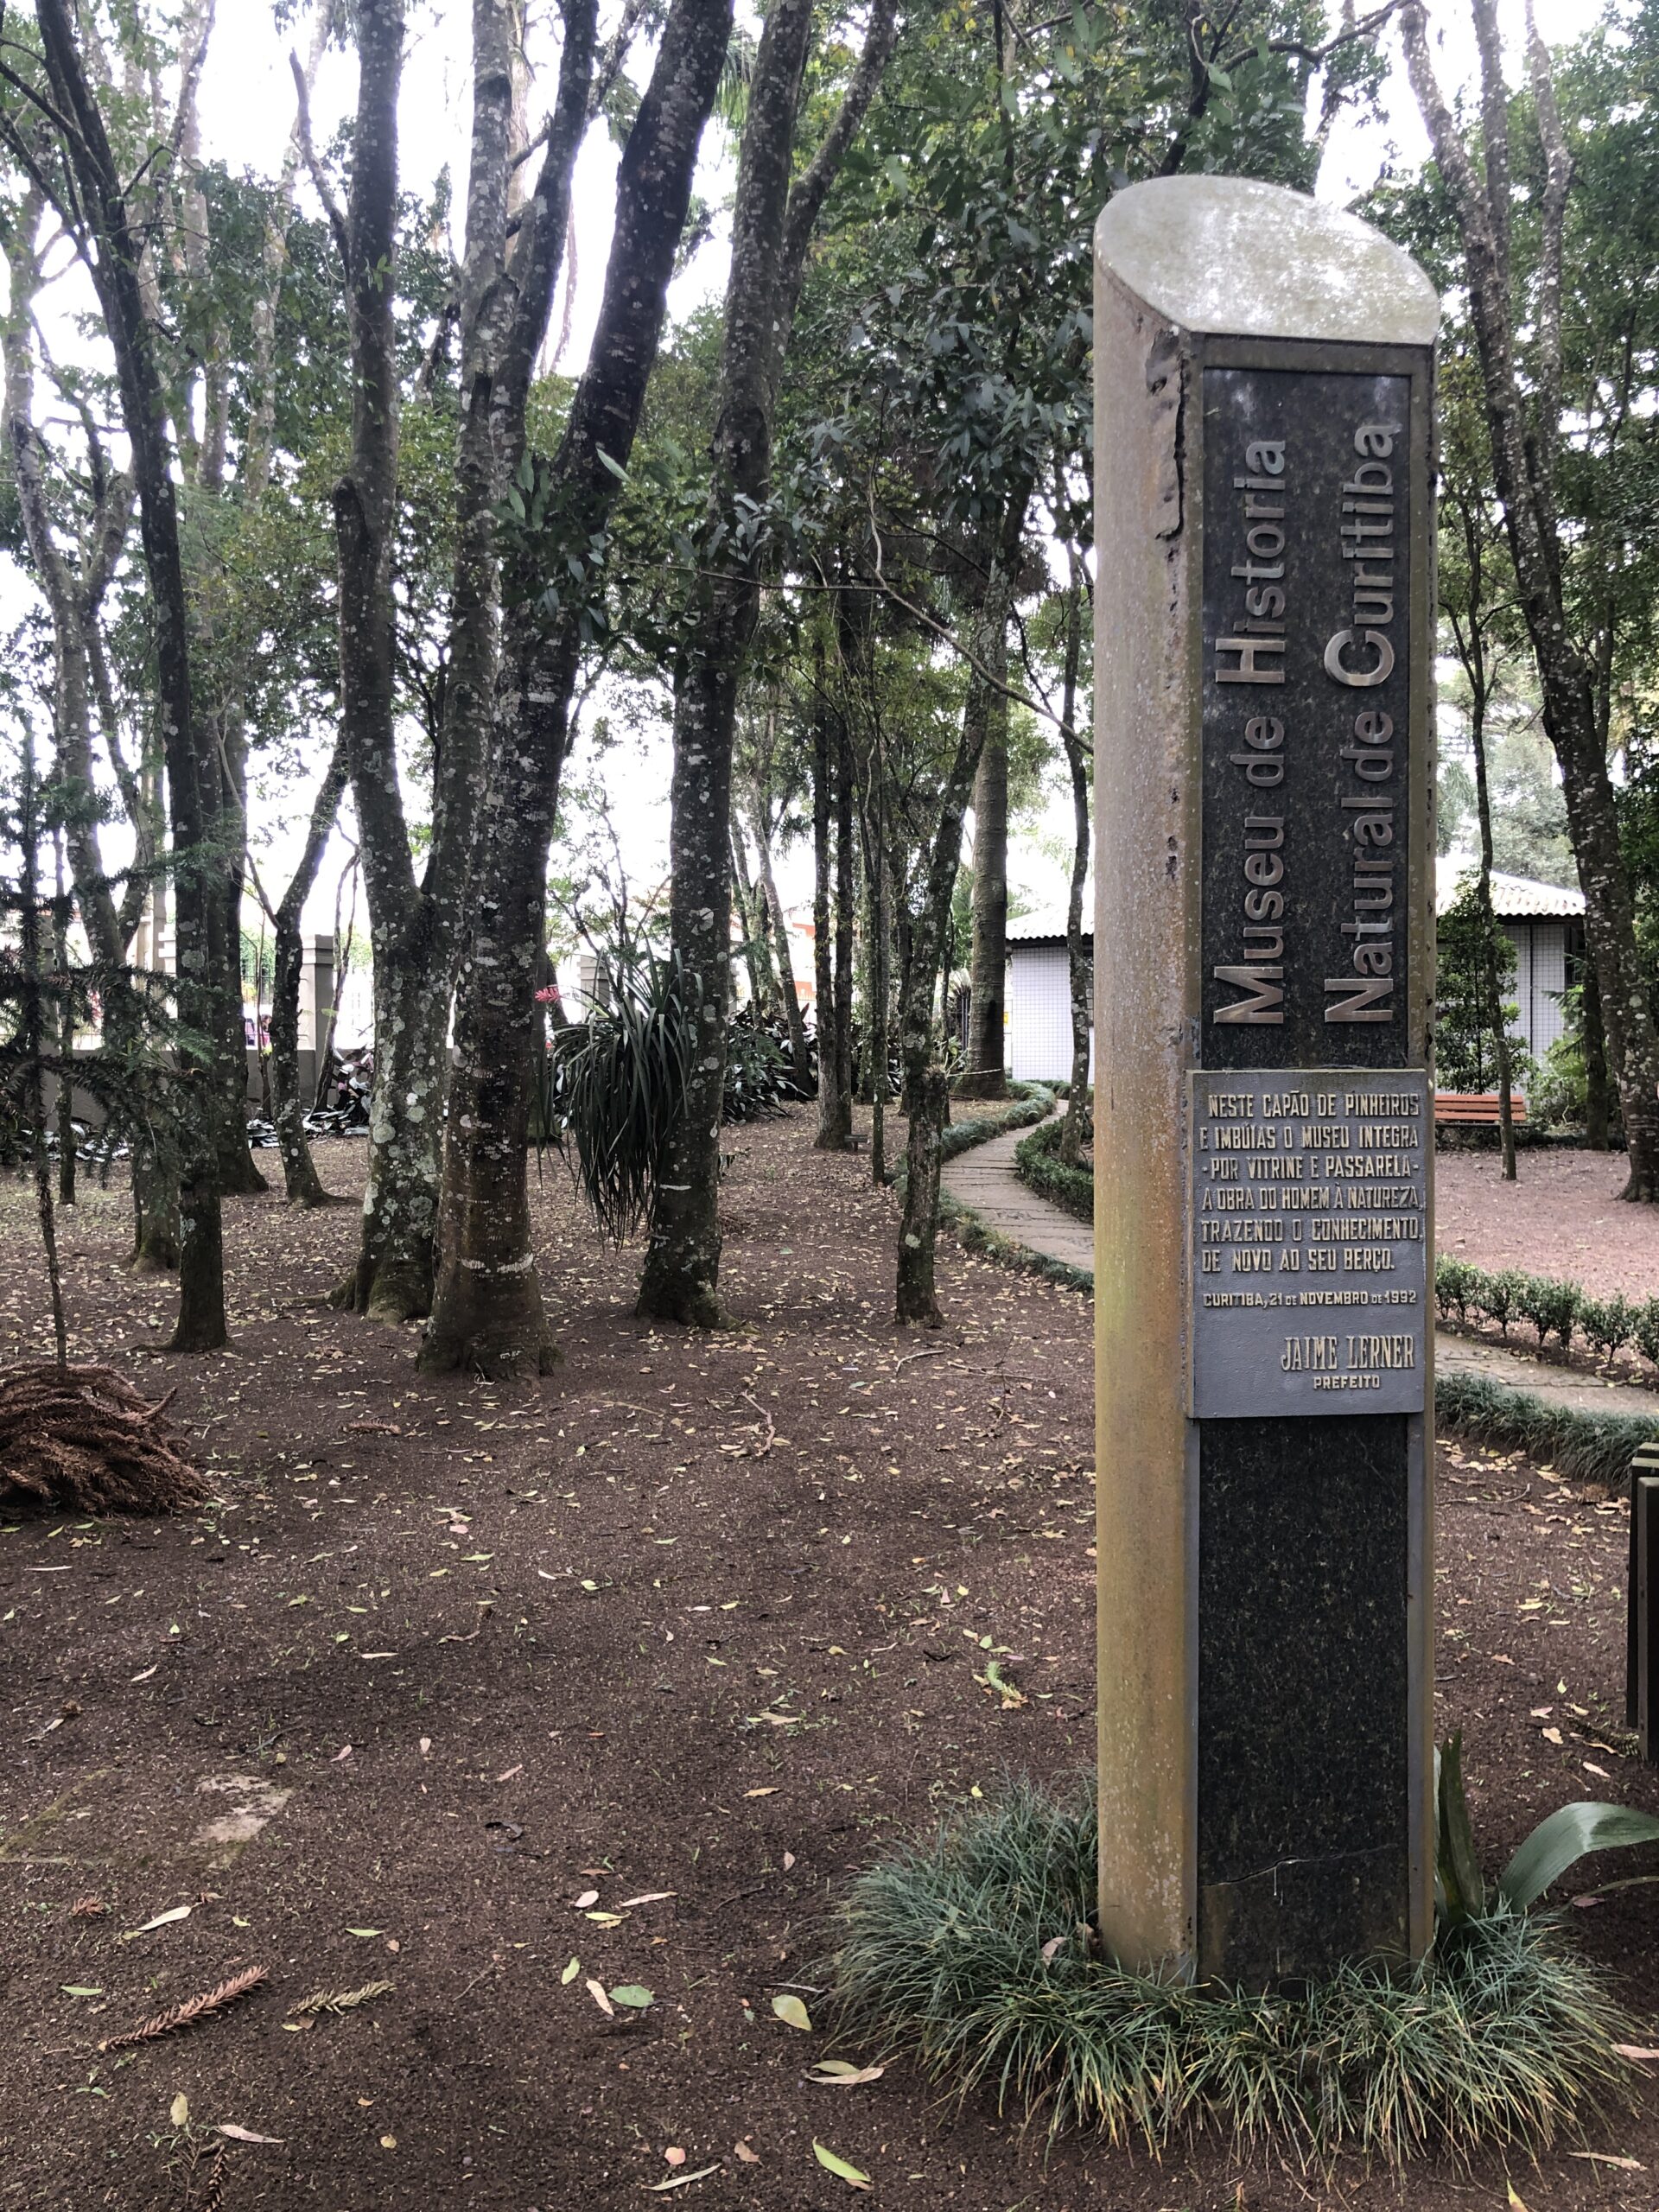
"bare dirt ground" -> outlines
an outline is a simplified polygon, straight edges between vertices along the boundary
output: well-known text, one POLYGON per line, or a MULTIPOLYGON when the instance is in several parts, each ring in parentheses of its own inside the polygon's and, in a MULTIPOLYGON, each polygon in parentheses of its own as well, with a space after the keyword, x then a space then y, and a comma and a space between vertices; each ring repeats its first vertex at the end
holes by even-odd
POLYGON ((1576 1149, 1539 1148, 1518 1154, 1516 1183, 1504 1184, 1497 1151, 1441 1151, 1436 1157, 1437 1242, 1439 1248, 1490 1269, 1511 1267, 1572 1279, 1596 1296, 1620 1291, 1638 1301, 1659 1293, 1659 1209, 1619 1202, 1628 1168, 1623 1154, 1599 1154, 1576 1149))
MULTIPOLYGON (((750 2212, 830 2212, 853 2197, 814 2158, 815 2139, 868 2173, 876 2201, 963 2212, 1505 2206, 1510 2180, 1530 2212, 1652 2212, 1659 2199, 1659 2115, 1652 2098, 1597 2130, 1587 2147, 1637 2167, 1552 2155, 1540 2169, 1310 2177, 1202 2145, 1156 2162, 1020 2135, 984 2107, 945 2108, 899 2069, 850 2091, 803 2082, 828 2043, 773 2016, 777 1994, 814 2006, 827 1909, 848 1872, 1016 1770, 1053 1776, 1089 1760, 1094 1732, 1090 1308, 1081 1298, 946 1249, 942 1332, 902 1335, 887 1321, 895 1209, 858 1160, 816 1155, 805 1115, 734 1136, 723 1285, 734 1326, 705 1339, 634 1322, 635 1255, 597 1249, 552 1162, 540 1200, 542 1257, 566 1357, 546 1383, 514 1389, 417 1379, 412 1338, 334 1314, 320 1301, 353 1243, 353 1210, 296 1218, 270 1198, 229 1206, 236 1351, 205 1362, 161 1356, 172 1289, 124 1274, 125 1196, 94 1191, 64 1228, 78 1353, 114 1360, 175 1405, 221 1502, 177 1521, 126 1523, 0 1516, 0 2205, 180 2212, 207 2203, 214 2144, 224 2211, 368 2212, 468 2202, 493 2212, 613 2212, 660 2183, 715 2168, 669 2199, 750 2212), (105 2040, 255 1964, 270 1979, 219 2018, 113 2053, 105 2040), (390 1990, 303 2025, 295 2005, 378 1982, 390 1990), (982 1679, 988 1637, 1027 1700, 1009 1710, 982 1679)), ((1633 1764, 1622 1732, 1624 1515, 1516 1464, 1442 1453, 1440 1724, 1464 1727, 1478 1834, 1493 1866, 1541 1814, 1576 1794, 1659 1806, 1659 1776, 1633 1764)), ((1659 1888, 1642 1886, 1567 1911, 1638 2005, 1659 1999, 1659 1888)), ((0 1358, 43 1349, 43 1296, 23 1190, 0 1191, 0 1358)), ((1659 1866, 1653 1853, 1584 1865, 1579 1894, 1659 1866)), ((336 1144, 320 1156, 336 1189, 354 1193, 361 1150, 336 1144)))

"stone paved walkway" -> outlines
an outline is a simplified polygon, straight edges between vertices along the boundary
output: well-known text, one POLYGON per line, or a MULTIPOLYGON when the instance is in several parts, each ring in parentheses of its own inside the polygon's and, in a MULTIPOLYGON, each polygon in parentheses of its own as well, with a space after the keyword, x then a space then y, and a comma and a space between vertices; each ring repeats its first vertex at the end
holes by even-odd
MULTIPOLYGON (((957 1202, 972 1210, 991 1230, 1027 1249, 1092 1274, 1094 1260, 1092 1230, 1020 1182, 1014 1166, 1014 1149, 1030 1130, 1023 1128, 1002 1135, 944 1163, 942 1185, 957 1202)), ((1596 1411, 1652 1415, 1659 1434, 1659 1390, 1597 1378, 1540 1361, 1524 1353, 1436 1330, 1435 1361, 1438 1372, 1475 1372, 1551 1402, 1596 1411)))
POLYGON ((1093 1230, 1029 1189, 1014 1173, 1014 1148, 1032 1131, 1023 1127, 992 1139, 945 1162, 941 1172, 942 1185, 952 1198, 977 1214, 988 1228, 1027 1249, 1093 1274, 1093 1230))

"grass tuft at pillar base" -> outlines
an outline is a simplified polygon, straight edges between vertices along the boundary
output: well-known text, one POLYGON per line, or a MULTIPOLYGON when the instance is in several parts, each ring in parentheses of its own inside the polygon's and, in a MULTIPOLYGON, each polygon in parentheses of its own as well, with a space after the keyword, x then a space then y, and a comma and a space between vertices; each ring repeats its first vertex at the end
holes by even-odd
POLYGON ((908 2057, 932 2082, 962 2094, 988 2094, 1001 2115, 1157 2151, 1173 2139, 1211 2128, 1244 2148, 1271 2143, 1310 2164, 1349 2152, 1394 2165, 1437 2153, 1461 2162, 1484 2150, 1542 2151, 1630 2098, 1630 2069, 1617 2045, 1649 2040, 1592 1965, 1574 1955, 1565 1929, 1548 1915, 1501 1915, 1442 1936, 1433 1955, 1416 1968, 1357 1963, 1321 1985, 1271 1995, 1188 1986, 1124 1972, 1091 1951, 1097 1834, 1092 1787, 1081 1782, 1054 1800, 1024 1784, 857 1878, 839 1912, 833 1975, 842 2031, 885 2058, 908 2057))

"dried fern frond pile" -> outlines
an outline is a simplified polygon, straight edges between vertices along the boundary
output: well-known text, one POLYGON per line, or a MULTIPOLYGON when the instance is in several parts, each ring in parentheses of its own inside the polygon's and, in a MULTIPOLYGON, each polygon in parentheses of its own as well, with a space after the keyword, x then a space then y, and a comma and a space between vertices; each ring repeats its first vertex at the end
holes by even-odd
POLYGON ((117 1512, 159 1513, 200 1504, 209 1494, 202 1477, 182 1455, 165 1416, 168 1398, 152 1404, 127 1379, 109 1369, 42 1363, 0 1374, 0 1506, 36 1503, 92 1515, 117 1512))

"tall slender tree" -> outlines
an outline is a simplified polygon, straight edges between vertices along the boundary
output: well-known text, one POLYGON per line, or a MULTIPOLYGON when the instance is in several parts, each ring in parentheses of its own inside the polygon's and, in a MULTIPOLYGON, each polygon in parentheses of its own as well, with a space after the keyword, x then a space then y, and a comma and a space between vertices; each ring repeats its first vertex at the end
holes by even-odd
POLYGON ((812 0, 779 0, 766 16, 750 81, 733 222, 732 253, 709 499, 702 540, 709 569, 676 672, 671 836, 671 940, 697 1029, 697 1045, 666 1175, 657 1185, 638 1310, 644 1316, 710 1326, 717 1322, 719 1131, 724 1087, 730 895, 727 835, 738 687, 757 619, 761 578, 769 556, 767 521, 774 413, 810 247, 824 200, 880 81, 895 36, 895 0, 873 0, 861 53, 839 108, 812 159, 791 182, 812 25, 812 0))
POLYGON ((154 627, 157 704, 162 726, 173 841, 180 1017, 189 1037, 178 1077, 187 1100, 180 1116, 180 1312, 170 1347, 190 1353, 219 1349, 227 1339, 218 1157, 222 1099, 211 1044, 222 1022, 225 843, 218 804, 218 766, 197 715, 192 684, 190 626, 181 550, 173 447, 131 202, 83 61, 67 0, 37 0, 37 16, 54 126, 63 161, 58 211, 82 239, 116 362, 124 426, 128 436, 154 627))
MULTIPOLYGON (((539 1370, 553 1354, 531 1243, 526 1169, 537 1011, 534 995, 544 944, 547 862, 580 668, 601 607, 608 518, 626 474, 666 309, 666 294, 687 213, 698 145, 719 85, 731 23, 731 0, 675 0, 663 29, 651 81, 632 125, 619 171, 616 219, 598 327, 556 454, 550 460, 526 454, 512 494, 518 523, 505 562, 505 636, 496 713, 495 762, 458 1004, 455 1066, 443 1172, 442 1265, 421 1359, 428 1369, 539 1370)), ((518 327, 527 372, 546 321, 558 242, 549 228, 520 281, 518 327)), ((726 854, 728 792, 720 793, 720 845, 726 854)))

